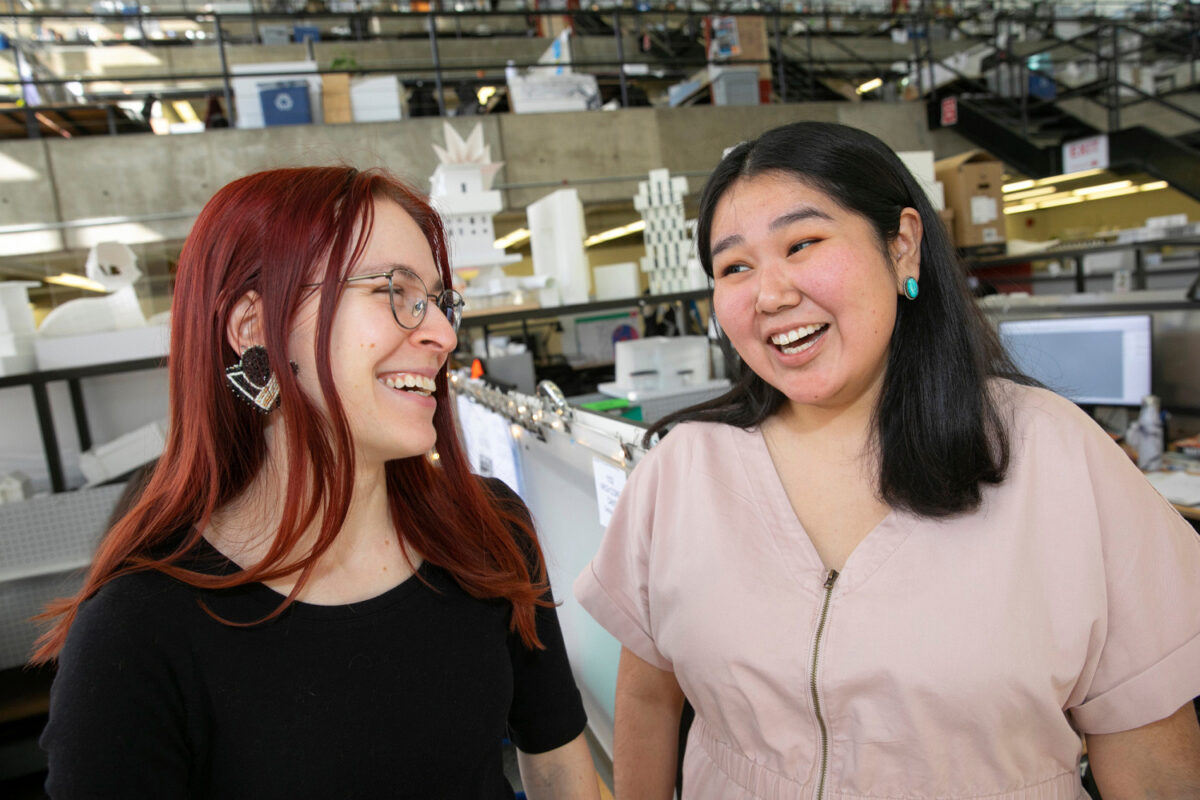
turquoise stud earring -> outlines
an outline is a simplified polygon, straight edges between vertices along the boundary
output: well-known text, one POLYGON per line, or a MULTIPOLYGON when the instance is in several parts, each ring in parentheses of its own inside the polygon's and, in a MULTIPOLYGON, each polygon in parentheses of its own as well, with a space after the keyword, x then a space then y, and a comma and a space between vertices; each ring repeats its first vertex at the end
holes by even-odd
POLYGON ((917 279, 913 277, 908 277, 904 284, 904 292, 906 297, 910 300, 915 300, 919 293, 919 287, 917 279))

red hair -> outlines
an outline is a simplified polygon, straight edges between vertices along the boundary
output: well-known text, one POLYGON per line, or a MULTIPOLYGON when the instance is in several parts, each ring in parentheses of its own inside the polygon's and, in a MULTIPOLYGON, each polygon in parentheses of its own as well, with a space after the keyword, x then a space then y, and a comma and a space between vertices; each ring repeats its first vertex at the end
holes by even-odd
MULTIPOLYGON (((419 194, 383 170, 358 171, 348 166, 268 170, 236 180, 218 191, 202 210, 181 252, 173 301, 169 369, 169 434, 164 451, 141 497, 109 530, 99 547, 79 593, 52 603, 42 617, 53 621, 32 655, 34 664, 54 660, 60 652, 81 604, 114 578, 137 571, 157 570, 195 587, 217 589, 275 579, 300 570, 295 587, 272 617, 293 601, 340 530, 348 510, 354 483, 351 434, 334 385, 330 363, 330 335, 344 276, 360 256, 371 231, 375 200, 387 198, 399 204, 423 230, 446 286, 451 284, 445 231, 438 215, 419 194), (227 341, 226 330, 235 303, 251 290, 258 294, 265 347, 281 390, 280 421, 286 428, 288 476, 282 520, 263 562, 230 575, 200 574, 181 565, 196 546, 213 513, 245 490, 266 460, 263 417, 230 392, 223 370, 239 358, 227 341), (321 283, 316 340, 317 373, 329 422, 300 388, 287 362, 287 339, 298 306, 314 281, 321 283), (314 547, 300 561, 286 562, 307 527, 322 519, 314 547)), ((437 375, 435 420, 439 467, 422 456, 391 461, 385 466, 392 517, 397 533, 430 563, 446 569, 472 597, 505 599, 512 604, 512 627, 529 647, 539 647, 534 613, 546 588, 545 566, 533 529, 521 511, 497 500, 472 473, 457 438, 444 370, 437 375)))

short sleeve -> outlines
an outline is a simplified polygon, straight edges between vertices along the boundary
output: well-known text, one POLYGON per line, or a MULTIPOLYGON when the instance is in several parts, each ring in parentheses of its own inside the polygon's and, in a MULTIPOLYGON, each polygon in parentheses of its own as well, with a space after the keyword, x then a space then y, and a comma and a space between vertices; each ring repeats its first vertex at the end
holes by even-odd
POLYGON ((1119 448, 1097 429, 1086 440, 1084 450, 1097 504, 1105 581, 1106 617, 1102 633, 1094 638, 1083 701, 1069 711, 1078 729, 1085 733, 1110 733, 1136 728, 1167 717, 1200 694, 1200 538, 1178 512, 1152 487, 1119 448))
POLYGON ((186 732, 186 716, 176 671, 170 661, 169 628, 149 620, 145 605, 154 603, 155 597, 142 598, 144 603, 122 593, 120 584, 136 576, 111 583, 82 605, 58 660, 56 676, 51 691, 49 719, 40 741, 48 756, 47 794, 53 798, 83 798, 178 797, 187 796, 191 761, 186 732))
MULTIPOLYGON (((555 607, 551 606, 538 606, 535 613, 536 631, 544 649, 528 648, 516 631, 510 633, 508 644, 513 671, 513 698, 508 717, 508 732, 510 740, 523 752, 540 754, 571 742, 584 730, 587 720, 569 663, 555 607)), ((532 526, 532 520, 521 499, 503 482, 494 478, 485 480, 485 485, 497 503, 532 526)), ((548 587, 543 598, 553 603, 553 593, 548 587)))
MULTIPOLYGON (((513 700, 508 717, 509 737, 520 750, 527 753, 542 753, 567 744, 583 732, 587 721, 580 694, 574 680, 554 607, 538 607, 536 614, 537 633, 545 649, 527 648, 516 631, 509 636, 509 647, 513 670, 513 700)), ((545 597, 552 600, 552 593, 548 590, 545 597)))
POLYGON ((577 578, 574 587, 576 597, 585 610, 625 647, 650 664, 664 671, 674 671, 671 661, 660 652, 654 641, 649 595, 652 535, 660 475, 659 466, 671 441, 669 437, 636 466, 619 498, 599 550, 591 562, 577 578))

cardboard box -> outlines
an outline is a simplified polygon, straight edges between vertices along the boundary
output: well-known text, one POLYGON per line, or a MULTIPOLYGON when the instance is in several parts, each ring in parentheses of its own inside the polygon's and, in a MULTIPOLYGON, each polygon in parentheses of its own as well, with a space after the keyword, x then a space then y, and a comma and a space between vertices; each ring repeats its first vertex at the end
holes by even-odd
POLYGON ((343 123, 348 123, 352 121, 352 116, 350 92, 350 78, 348 73, 328 73, 323 76, 322 87, 323 111, 323 120, 326 124, 343 123))
POLYGON ((985 249, 1003 253, 1005 237, 1002 188, 1004 165, 985 151, 975 150, 954 157, 940 160, 935 165, 936 178, 943 184, 946 206, 953 211, 954 240, 957 247, 974 249, 981 254, 985 249))

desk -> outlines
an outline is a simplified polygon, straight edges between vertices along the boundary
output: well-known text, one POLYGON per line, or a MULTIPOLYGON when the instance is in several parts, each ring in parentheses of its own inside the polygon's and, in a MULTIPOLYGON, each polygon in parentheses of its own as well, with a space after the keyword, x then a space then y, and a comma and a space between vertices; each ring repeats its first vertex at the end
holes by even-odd
POLYGON ((1176 508, 1184 518, 1192 522, 1200 522, 1200 506, 1186 506, 1173 503, 1172 505, 1176 508))
POLYGON ((166 358, 153 357, 133 360, 52 370, 0 377, 0 388, 20 386, 29 386, 32 392, 48 470, 52 491, 61 492, 67 490, 61 456, 47 389, 49 383, 66 380, 70 391, 71 403, 81 450, 88 450, 92 446, 90 429, 85 408, 80 380, 89 377, 159 368, 165 366, 166 358))

